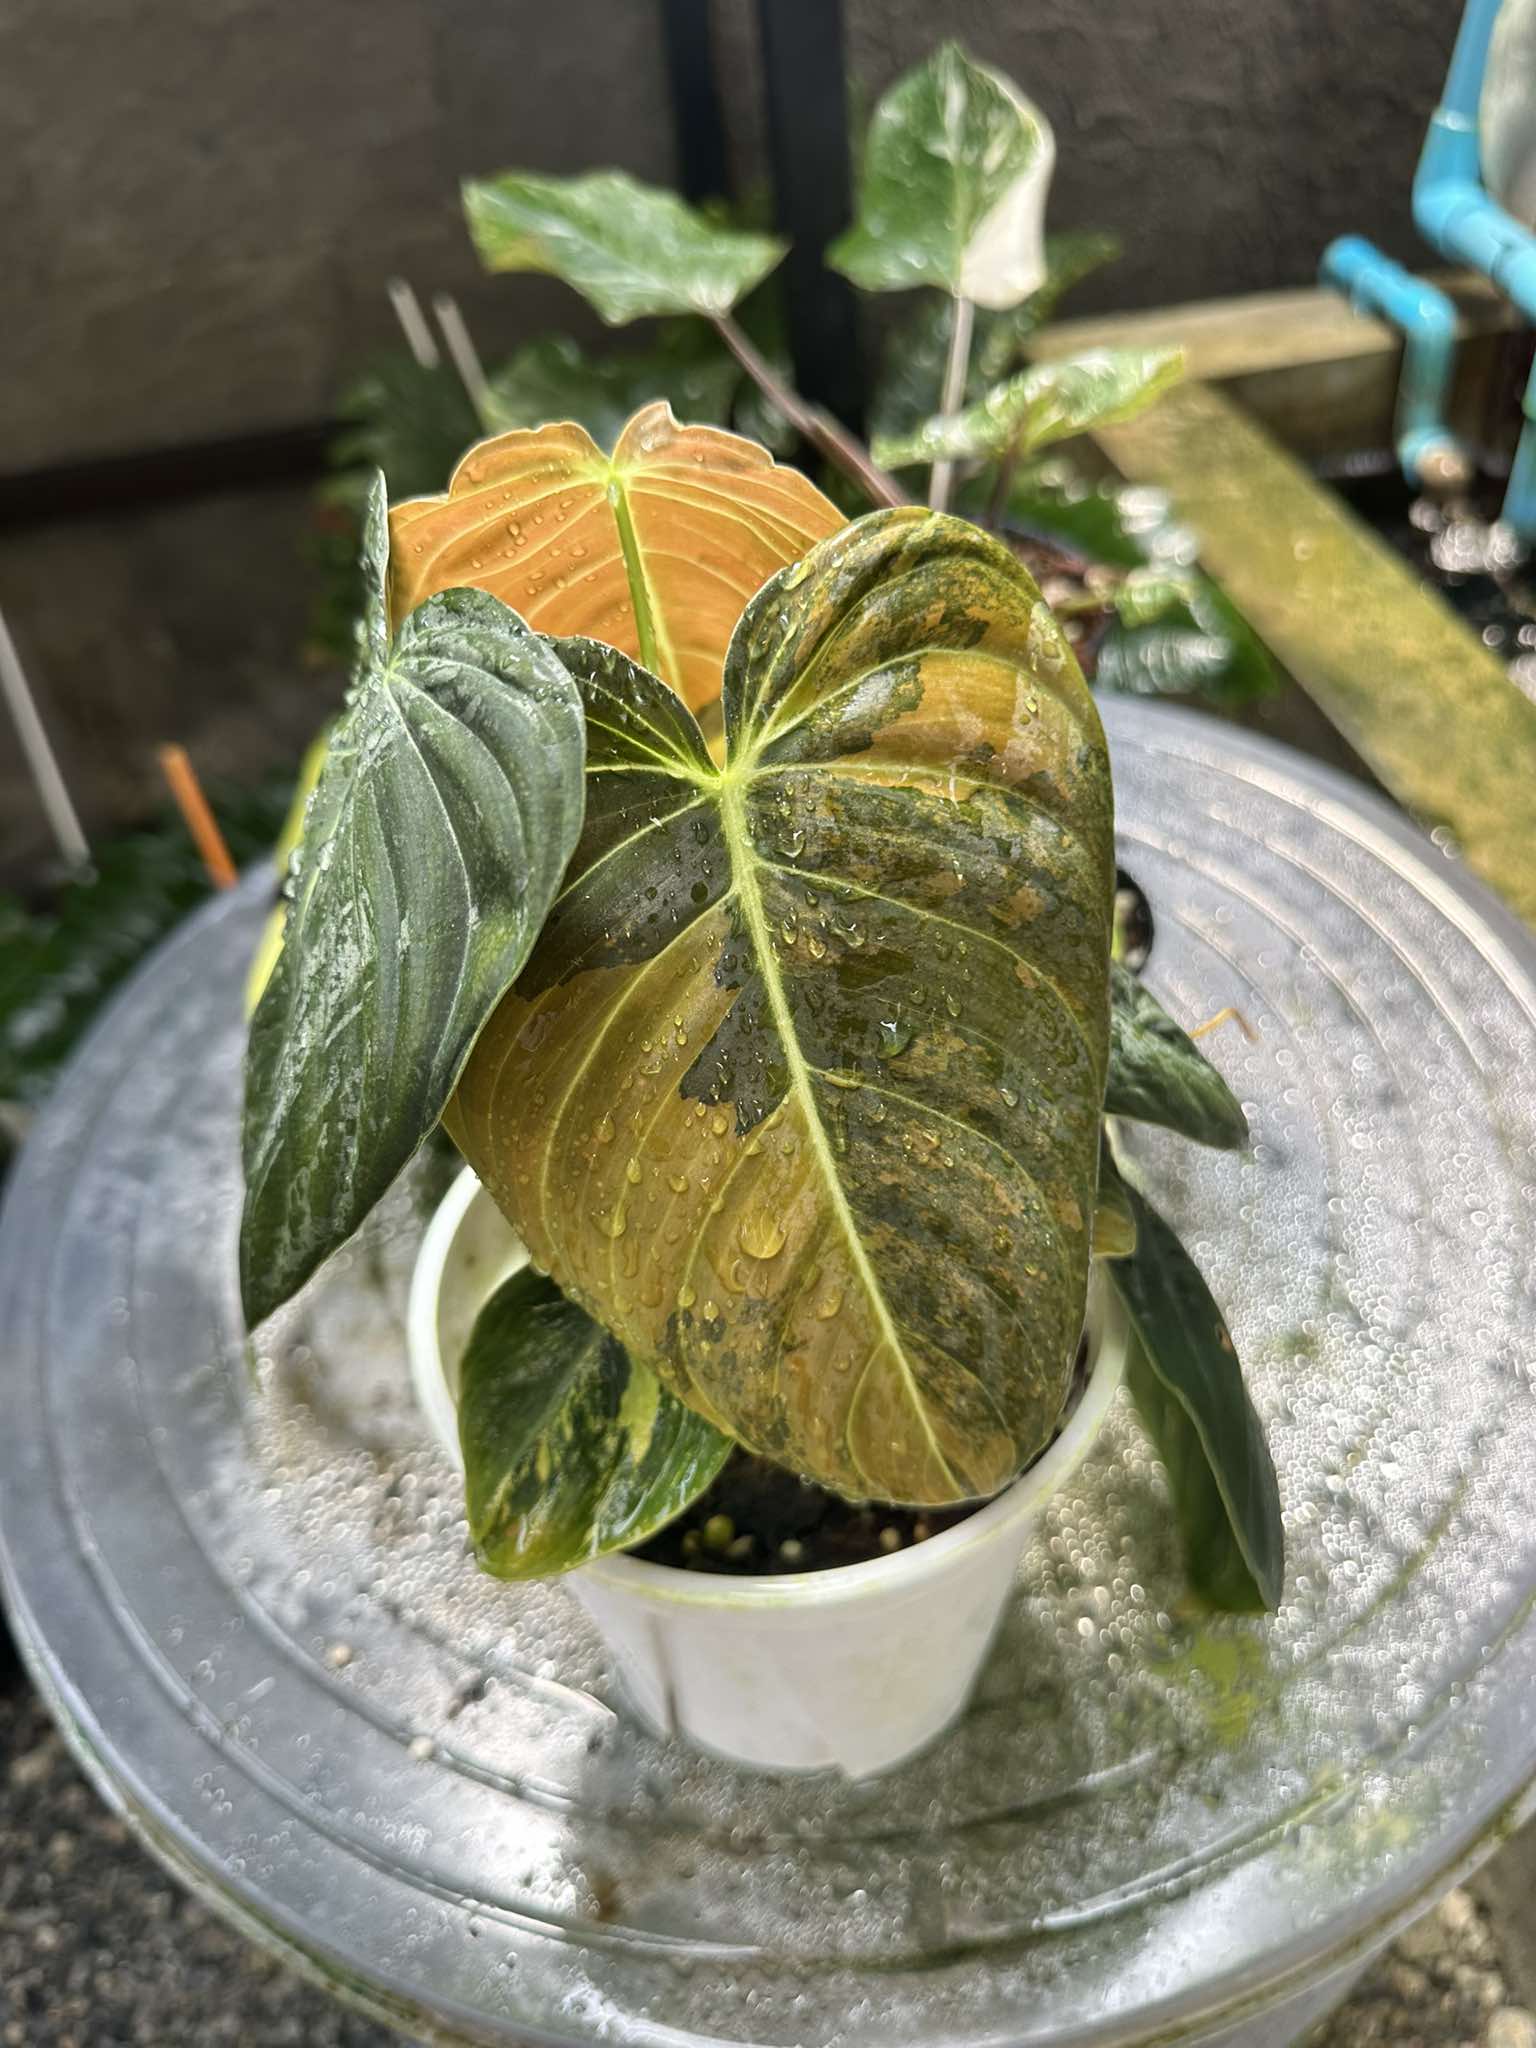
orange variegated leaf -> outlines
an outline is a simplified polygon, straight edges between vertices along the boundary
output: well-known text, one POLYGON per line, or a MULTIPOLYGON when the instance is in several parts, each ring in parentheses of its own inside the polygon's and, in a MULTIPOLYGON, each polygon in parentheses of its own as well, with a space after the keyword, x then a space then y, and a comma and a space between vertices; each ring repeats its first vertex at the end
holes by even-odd
POLYGON ((391 510, 391 609, 397 622, 429 595, 455 585, 476 585, 506 602, 540 633, 593 638, 619 650, 668 682, 693 709, 719 698, 724 653, 745 604, 768 578, 846 523, 840 511, 799 472, 777 465, 759 445, 714 427, 679 425, 665 401, 646 406, 628 422, 610 457, 573 421, 509 432, 478 445, 461 461, 444 496, 404 502, 391 510))

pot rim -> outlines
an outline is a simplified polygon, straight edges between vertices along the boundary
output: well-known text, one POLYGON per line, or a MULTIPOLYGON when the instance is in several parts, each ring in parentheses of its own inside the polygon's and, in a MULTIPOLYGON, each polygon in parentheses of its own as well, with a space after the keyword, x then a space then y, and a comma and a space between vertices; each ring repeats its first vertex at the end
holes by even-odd
MULTIPOLYGON (((889 1555, 819 1570, 743 1576, 696 1572, 639 1559, 621 1551, 606 1553, 574 1569, 631 1598, 668 1605, 738 1608, 820 1607, 882 1588, 891 1592, 927 1581, 969 1550, 999 1539, 1017 1524, 1032 1519, 1077 1467, 1102 1427, 1125 1374, 1129 1336, 1129 1320, 1099 1261, 1090 1265, 1087 1318, 1089 1357, 1087 1382, 1067 1423, 1041 1456, 997 1496, 953 1527, 889 1555)), ((457 1410, 438 1339, 438 1303, 451 1249, 482 1185, 467 1165, 455 1180, 427 1226, 412 1277, 407 1320, 412 1373, 418 1399, 440 1444, 463 1469, 457 1434, 457 1410)))

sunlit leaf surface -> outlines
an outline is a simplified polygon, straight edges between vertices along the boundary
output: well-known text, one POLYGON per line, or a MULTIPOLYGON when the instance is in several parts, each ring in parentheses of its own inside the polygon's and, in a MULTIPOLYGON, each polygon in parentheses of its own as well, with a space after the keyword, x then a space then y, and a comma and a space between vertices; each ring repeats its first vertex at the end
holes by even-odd
POLYGON ((1107 1050, 1113 839, 1108 761, 1093 701, 1036 586, 1008 551, 964 521, 909 508, 867 516, 770 581, 747 608, 725 667, 726 765, 718 769, 681 701, 621 655, 589 643, 558 643, 587 696, 588 820, 567 881, 529 966, 481 1038, 450 1110, 450 1128, 542 1266, 689 1404, 747 1444, 851 1496, 931 1503, 992 1493, 1049 1440, 1066 1393, 1082 1324, 1107 1050))
POLYGON ((541 633, 592 637, 626 653, 670 684, 696 709, 718 697, 725 649, 745 603, 770 576, 845 523, 842 513, 797 471, 777 465, 757 444, 713 427, 679 425, 664 402, 637 412, 608 456, 584 429, 570 422, 501 435, 474 448, 456 469, 445 497, 413 500, 392 509, 391 603, 397 619, 435 590, 470 582, 502 599, 541 633))

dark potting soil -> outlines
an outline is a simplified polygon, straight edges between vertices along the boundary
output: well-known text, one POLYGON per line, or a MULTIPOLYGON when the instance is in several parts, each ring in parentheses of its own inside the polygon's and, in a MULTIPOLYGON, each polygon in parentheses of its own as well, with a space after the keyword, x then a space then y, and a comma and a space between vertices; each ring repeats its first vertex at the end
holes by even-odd
MULTIPOLYGON (((987 1504, 984 1500, 939 1509, 850 1502, 738 1447, 733 1451, 710 1488, 686 1512, 631 1554, 649 1563, 735 1576, 756 1576, 821 1571, 891 1555, 953 1527, 987 1504)), ((1052 1441, 1075 1408, 1086 1381, 1087 1343, 1080 1346, 1071 1385, 1052 1441)))

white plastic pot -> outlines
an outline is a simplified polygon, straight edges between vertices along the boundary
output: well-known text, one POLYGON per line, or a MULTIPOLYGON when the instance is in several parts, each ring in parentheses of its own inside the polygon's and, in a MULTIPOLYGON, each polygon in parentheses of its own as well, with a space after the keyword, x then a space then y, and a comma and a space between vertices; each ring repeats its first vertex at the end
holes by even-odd
MULTIPOLYGON (((1126 1326, 1118 1300, 1096 1266, 1089 1294, 1089 1378, 1074 1410, 1050 1448, 1007 1491, 954 1527, 886 1557, 818 1572, 751 1577, 683 1571, 615 1553, 573 1572, 566 1582, 600 1629, 637 1711, 661 1735, 679 1733, 712 1754, 770 1771, 801 1772, 833 1767, 860 1778, 894 1766, 938 1736, 963 1709, 991 1641, 1024 1547, 1046 1501, 1079 1464, 1101 1428, 1125 1372, 1126 1326)), ((454 1183, 426 1233, 412 1282, 408 1341, 419 1400, 444 1448, 457 1460, 456 1366, 479 1306, 527 1254, 468 1169, 454 1183)))

